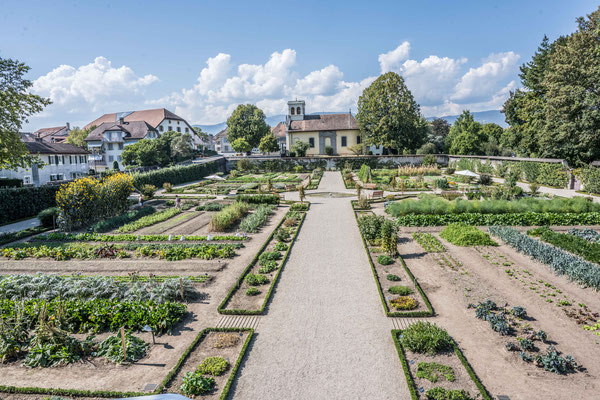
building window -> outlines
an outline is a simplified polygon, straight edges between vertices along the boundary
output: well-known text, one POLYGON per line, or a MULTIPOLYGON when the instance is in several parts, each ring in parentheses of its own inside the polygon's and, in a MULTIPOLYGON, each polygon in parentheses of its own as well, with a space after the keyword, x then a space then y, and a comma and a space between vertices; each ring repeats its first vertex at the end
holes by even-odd
POLYGON ((168 131, 172 131, 173 130, 171 125, 170 127, 169 125, 168 130, 168 131))
POLYGON ((181 132, 181 128, 179 127, 177 127, 177 132, 181 132))
POLYGON ((311 148, 314 148, 315 146, 315 139, 311 137, 310 139, 309 137, 309 144, 311 148))
POLYGON ((185 133, 189 133, 189 128, 186 127, 185 129, 185 133))
POLYGON ((362 141, 361 136, 357 136, 357 144, 361 144, 362 141))
POLYGON ((108 161, 111 162, 115 161, 114 160, 114 156, 113 155, 109 155, 108 157, 108 161))
POLYGON ((341 145, 342 147, 346 147, 347 145, 347 138, 346 136, 342 136, 341 139, 341 145))
POLYGON ((113 150, 113 143, 108 143, 107 146, 107 150, 113 150))
POLYGON ((177 121, 178 126, 180 123, 180 121, 177 121))
POLYGON ((123 143, 119 143, 118 145, 118 149, 121 150, 123 150, 124 146, 123 143))
POLYGON ((85 156, 80 156, 80 163, 83 163, 81 164, 85 163, 85 156))
POLYGON ((295 109, 293 106, 291 109, 291 115, 295 115, 295 109))
POLYGON ((120 163, 122 160, 121 156, 117 156, 117 159, 120 163))
POLYGON ((27 185, 32 183, 32 177, 28 175, 26 176, 24 176, 23 181, 24 184, 27 185))
POLYGON ((55 165, 55 156, 48 156, 49 164, 50 165, 55 165))
POLYGON ((164 128, 161 124, 159 127, 160 132, 163 132, 164 128))
POLYGON ((300 107, 297 107, 297 109, 296 114, 299 115, 301 114, 301 110, 300 107))

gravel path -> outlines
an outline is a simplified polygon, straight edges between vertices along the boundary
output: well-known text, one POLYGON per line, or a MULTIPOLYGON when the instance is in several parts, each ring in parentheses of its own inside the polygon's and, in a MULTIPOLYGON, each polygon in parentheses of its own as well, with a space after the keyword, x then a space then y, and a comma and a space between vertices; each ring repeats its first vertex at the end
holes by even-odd
MULTIPOLYGON (((311 207, 277 288, 277 292, 261 324, 234 389, 234 399, 393 399, 410 398, 390 332, 391 323, 383 313, 377 291, 348 198, 313 197, 311 207)), ((345 192, 339 172, 325 172, 319 191, 345 192)))

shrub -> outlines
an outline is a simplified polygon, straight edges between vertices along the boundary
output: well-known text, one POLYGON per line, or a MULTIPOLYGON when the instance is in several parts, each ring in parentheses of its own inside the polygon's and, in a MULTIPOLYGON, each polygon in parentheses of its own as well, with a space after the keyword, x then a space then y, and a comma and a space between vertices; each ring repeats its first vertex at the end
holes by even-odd
POLYGON ((236 202, 224 208, 219 212, 213 215, 211 219, 210 227, 212 231, 224 231, 229 228, 235 223, 242 217, 248 213, 249 209, 247 203, 241 202, 236 202))
POLYGON ((392 281, 400 281, 401 279, 400 277, 394 274, 388 274, 386 278, 387 280, 392 281))
POLYGON ((479 183, 482 185, 490 185, 493 183, 491 175, 487 174, 481 174, 479 178, 479 183))
POLYGON ((276 231, 274 235, 274 238, 280 242, 286 242, 290 240, 291 238, 291 234, 288 229, 289 228, 283 228, 279 227, 276 231))
POLYGON ((418 302, 414 298, 407 296, 400 296, 400 297, 390 300, 390 305, 397 310, 410 310, 414 309, 418 307, 418 302))
POLYGON ((449 225, 440 232, 440 236, 446 240, 458 246, 497 246, 497 243, 492 240, 488 234, 472 226, 457 224, 449 225))
POLYGON ((260 294, 261 292, 259 289, 253 286, 246 290, 246 295, 249 296, 255 296, 260 294))
POLYGON ((146 351, 149 345, 141 339, 132 335, 130 332, 126 332, 125 337, 125 342, 127 358, 125 358, 123 352, 122 339, 120 335, 112 335, 107 338, 98 345, 97 356, 105 357, 112 362, 119 364, 125 362, 134 362, 142 358, 146 355, 146 351))
POLYGON ((278 265, 277 262, 273 261, 266 261, 264 264, 258 271, 261 274, 265 274, 270 273, 278 269, 278 265))
POLYGON ((447 179, 445 178, 439 178, 434 181, 436 187, 442 189, 447 189, 449 188, 449 184, 447 179))
POLYGON ((583 182, 584 190, 591 193, 600 194, 600 168, 594 167, 587 167, 582 170, 581 177, 583 182))
POLYGON ((393 286, 388 289, 390 293, 402 296, 406 296, 414 293, 414 292, 410 287, 404 286, 393 286))
POLYGON ((387 255, 379 255, 377 258, 377 262, 382 265, 390 265, 394 263, 395 262, 393 258, 387 255))
POLYGON ((157 187, 153 185, 145 184, 140 189, 140 191, 145 201, 153 198, 154 194, 157 189, 157 187))
POLYGON ((206 394, 212 391, 216 384, 214 378, 210 377, 206 377, 196 372, 189 371, 183 378, 183 382, 180 388, 183 393, 187 395, 196 396, 206 394))
POLYGON ((380 239, 381 243, 380 245, 381 249, 389 255, 395 255, 397 252, 397 229, 395 224, 389 219, 385 219, 381 226, 380 235, 380 239))
POLYGON ((165 192, 169 193, 173 191, 173 185, 171 183, 167 182, 166 182, 162 185, 165 192))
POLYGON ((329 156, 333 156, 334 151, 332 147, 330 146, 326 146, 325 149, 325 154, 329 156))
POLYGON ((0 178, 0 188, 16 188, 23 187, 23 181, 20 179, 0 178))
POLYGON ((422 162, 421 164, 424 166, 428 166, 437 165, 437 158, 435 155, 431 154, 428 154, 423 157, 422 162))
POLYGON ((170 167, 152 171, 132 174, 134 186, 139 189, 144 185, 149 184, 160 188, 166 181, 174 185, 200 180, 206 176, 218 172, 224 160, 219 160, 214 162, 170 167))
POLYGON ((292 227, 298 224, 298 221, 294 218, 286 218, 283 224, 286 227, 292 227))
POLYGON ((196 369, 196 373, 215 376, 220 376, 226 371, 229 366, 228 362, 225 358, 221 357, 207 357, 200 363, 196 369))
POLYGON ((267 276, 260 274, 247 274, 245 278, 246 283, 251 286, 255 286, 269 283, 270 281, 267 276))
POLYGON ((454 174, 455 170, 454 168, 450 168, 450 167, 445 169, 445 174, 450 175, 454 174))
POLYGON ((284 251, 288 249, 288 245, 282 242, 279 242, 275 245, 274 250, 277 251, 284 251))
POLYGON ((307 211, 309 206, 309 204, 307 203, 295 203, 290 206, 290 211, 307 211))
POLYGON ((242 171, 240 172, 251 171, 253 170, 253 165, 251 161, 247 158, 242 158, 237 162, 236 166, 237 170, 242 171))
POLYGON ((0 210, 3 210, 0 214, 0 224, 2 224, 21 219, 35 216, 41 211, 48 208, 56 206, 56 194, 59 190, 59 186, 42 186, 38 187, 6 188, 0 188, 0 210))
POLYGON ((274 251, 272 252, 263 252, 259 257, 259 264, 262 265, 267 265, 267 262, 276 261, 280 259, 282 254, 278 251, 274 251))
POLYGON ((368 241, 372 241, 379 237, 382 225, 385 219, 386 218, 382 216, 366 215, 358 218, 358 226, 361 233, 364 238, 368 241))
POLYGON ((453 340, 445 330, 431 323, 420 321, 410 325, 403 331, 400 341, 403 346, 412 352, 433 355, 453 349, 453 340))
POLYGON ((37 216, 40 222, 40 223, 43 227, 50 228, 55 226, 56 218, 58 216, 59 210, 57 207, 52 207, 41 211, 37 216))

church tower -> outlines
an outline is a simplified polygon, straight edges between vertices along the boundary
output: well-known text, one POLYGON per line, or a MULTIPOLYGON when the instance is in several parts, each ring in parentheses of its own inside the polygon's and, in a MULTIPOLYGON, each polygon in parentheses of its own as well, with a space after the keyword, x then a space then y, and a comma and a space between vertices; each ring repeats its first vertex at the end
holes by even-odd
POLYGON ((293 101, 288 101, 288 120, 290 121, 303 120, 305 113, 305 100, 295 100, 293 101))

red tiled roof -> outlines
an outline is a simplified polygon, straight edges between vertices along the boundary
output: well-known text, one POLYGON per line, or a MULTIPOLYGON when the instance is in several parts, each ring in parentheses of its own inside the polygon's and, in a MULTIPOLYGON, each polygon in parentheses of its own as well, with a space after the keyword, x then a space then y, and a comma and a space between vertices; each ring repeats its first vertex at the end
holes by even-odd
POLYGON ((271 126, 271 131, 274 136, 279 138, 281 137, 285 137, 286 133, 286 126, 284 122, 279 122, 276 126, 272 127, 271 126))
POLYGON ((345 113, 343 114, 327 114, 305 115, 303 120, 295 121, 291 121, 289 131, 293 132, 312 131, 355 130, 359 129, 357 122, 353 115, 349 113, 345 113))
MULTIPOLYGON (((135 111, 123 118, 125 122, 140 121, 145 121, 155 129, 164 119, 180 120, 183 121, 183 119, 165 108, 135 111)), ((83 129, 87 129, 95 125, 97 127, 103 123, 114 123, 118 122, 117 117, 117 113, 111 113, 103 115, 97 119, 87 124, 83 129)))
POLYGON ((93 141, 102 140, 105 131, 112 130, 119 130, 126 133, 123 138, 124 140, 133 139, 143 139, 149 131, 155 131, 157 130, 144 121, 130 121, 132 122, 127 122, 123 125, 112 122, 106 122, 101 124, 97 127, 86 137, 85 141, 93 141))

